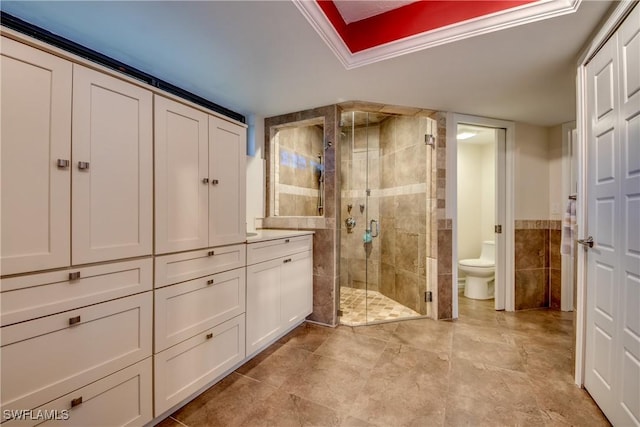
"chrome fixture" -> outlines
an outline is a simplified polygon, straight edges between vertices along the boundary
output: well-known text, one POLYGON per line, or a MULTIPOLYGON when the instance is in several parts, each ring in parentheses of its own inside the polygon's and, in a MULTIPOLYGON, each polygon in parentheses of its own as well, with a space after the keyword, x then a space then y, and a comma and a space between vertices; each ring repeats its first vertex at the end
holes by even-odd
POLYGON ((348 233, 352 233, 352 232, 356 225, 356 222, 354 218, 350 217, 346 219, 345 218, 345 223, 347 230, 348 233))

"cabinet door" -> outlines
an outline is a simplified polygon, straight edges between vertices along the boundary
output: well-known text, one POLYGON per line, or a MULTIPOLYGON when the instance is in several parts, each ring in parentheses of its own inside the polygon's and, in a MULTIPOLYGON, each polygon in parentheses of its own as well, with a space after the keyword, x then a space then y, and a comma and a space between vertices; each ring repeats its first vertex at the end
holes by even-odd
POLYGON ((281 292, 280 287, 282 258, 247 267, 246 317, 246 335, 247 343, 246 347, 247 355, 251 356, 274 341, 282 329, 281 314, 281 292))
POLYGON ((285 328, 301 323, 312 311, 313 286, 312 279, 312 252, 308 251, 287 257, 282 260, 281 285, 281 293, 282 315, 281 319, 285 328))
POLYGON ((152 95, 150 91, 110 76, 75 64, 73 70, 73 123, 72 208, 72 264, 78 264, 145 255, 152 253, 152 95))
POLYGON ((156 95, 154 102, 155 185, 155 253, 166 253, 208 247, 208 115, 198 110, 168 99, 156 95))
POLYGON ((71 101, 72 67, 70 62, 6 38, 2 36, 1 69, 1 172, 2 191, 1 196, 1 274, 5 275, 65 266, 70 264, 70 173, 68 167, 57 167, 57 160, 71 161, 71 101))
POLYGON ((209 176, 211 181, 209 203, 209 245, 214 246, 242 242, 246 240, 245 184, 246 180, 246 129, 238 125, 210 116, 209 121, 209 176))

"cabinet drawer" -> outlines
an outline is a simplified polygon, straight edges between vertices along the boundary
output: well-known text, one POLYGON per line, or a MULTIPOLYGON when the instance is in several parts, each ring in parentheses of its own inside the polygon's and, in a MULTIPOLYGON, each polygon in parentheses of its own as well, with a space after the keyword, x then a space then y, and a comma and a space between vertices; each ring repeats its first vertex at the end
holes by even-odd
POLYGON ((5 279, 0 286, 2 292, 1 305, 1 322, 3 326, 110 300, 150 290, 152 289, 152 258, 89 267, 77 268, 5 279), (71 275, 79 275, 76 279, 70 280, 71 275))
POLYGON ((155 293, 155 352, 158 352, 217 325, 238 315, 245 311, 246 273, 245 268, 241 268, 213 275, 158 289, 155 293))
POLYGON ((43 423, 41 419, 22 421, 13 420, 6 423, 3 427, 44 425, 49 426, 57 425, 73 427, 82 427, 94 425, 115 426, 142 426, 152 420, 152 358, 148 357, 144 360, 37 408, 32 410, 33 417, 40 413, 58 416, 58 420, 53 420, 43 423))
POLYGON ((282 239, 271 240, 253 243, 247 245, 247 264, 250 265, 261 262, 270 260, 304 251, 312 250, 312 235, 306 235, 282 239))
POLYGON ((197 278, 245 266, 246 254, 246 249, 244 244, 228 246, 156 257, 155 262, 155 288, 160 287, 197 278))
POLYGON ((218 378, 244 359, 245 353, 245 318, 243 314, 234 318, 170 348, 154 356, 155 394, 155 417, 159 415, 200 389, 218 378))
POLYGON ((152 345, 152 292, 145 293, 8 326, 2 328, 1 364, 0 369, 2 380, 2 405, 4 409, 15 409, 34 408, 135 363, 151 355, 152 345))

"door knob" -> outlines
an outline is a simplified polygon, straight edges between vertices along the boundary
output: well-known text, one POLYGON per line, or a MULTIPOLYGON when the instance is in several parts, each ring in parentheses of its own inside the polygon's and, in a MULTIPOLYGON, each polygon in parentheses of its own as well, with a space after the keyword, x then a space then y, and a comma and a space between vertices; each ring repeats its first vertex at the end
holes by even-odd
POLYGON ((594 241, 592 236, 589 236, 585 239, 579 239, 577 242, 582 245, 591 248, 594 246, 594 241))

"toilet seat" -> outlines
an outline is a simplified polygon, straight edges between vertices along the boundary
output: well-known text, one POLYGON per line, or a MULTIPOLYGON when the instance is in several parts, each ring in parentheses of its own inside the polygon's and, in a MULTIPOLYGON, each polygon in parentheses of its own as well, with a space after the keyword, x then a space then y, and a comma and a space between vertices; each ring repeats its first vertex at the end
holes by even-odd
POLYGON ((459 261, 459 265, 471 267, 482 268, 491 268, 495 267, 495 263, 494 261, 485 259, 478 258, 476 259, 464 259, 459 261))

